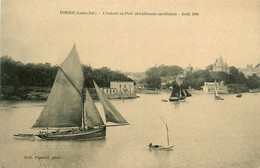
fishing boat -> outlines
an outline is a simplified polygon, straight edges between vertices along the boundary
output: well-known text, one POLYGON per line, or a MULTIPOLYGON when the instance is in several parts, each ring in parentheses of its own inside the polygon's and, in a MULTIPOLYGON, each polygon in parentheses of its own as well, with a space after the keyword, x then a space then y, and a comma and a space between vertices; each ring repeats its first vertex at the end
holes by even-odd
POLYGON ((224 100, 224 98, 220 97, 217 90, 217 84, 215 79, 215 89, 214 90, 215 100, 224 100))
POLYGON ((241 95, 243 94, 239 93, 235 96, 239 98, 243 96, 241 95))
POLYGON ((39 117, 32 128, 40 128, 41 130, 36 136, 45 140, 83 140, 104 138, 106 135, 106 127, 111 126, 129 125, 129 124, 102 92, 96 83, 93 81, 99 99, 103 107, 106 122, 105 124, 87 89, 83 88, 84 79, 80 61, 75 44, 67 57, 59 67, 54 83, 45 105, 39 117), (108 122, 116 123, 109 126, 108 122))
POLYGON ((173 82, 172 89, 173 87, 171 95, 169 99, 170 102, 176 101, 185 100, 186 98, 185 94, 183 90, 178 84, 177 82, 173 82))
POLYGON ((150 150, 165 150, 167 151, 172 150, 174 149, 171 149, 175 146, 173 145, 169 145, 169 138, 168 131, 168 127, 166 123, 167 122, 163 122, 165 121, 160 117, 166 128, 167 136, 167 146, 159 145, 153 145, 151 142, 148 146, 150 150))
POLYGON ((160 100, 163 102, 168 102, 168 100, 164 99, 160 100))

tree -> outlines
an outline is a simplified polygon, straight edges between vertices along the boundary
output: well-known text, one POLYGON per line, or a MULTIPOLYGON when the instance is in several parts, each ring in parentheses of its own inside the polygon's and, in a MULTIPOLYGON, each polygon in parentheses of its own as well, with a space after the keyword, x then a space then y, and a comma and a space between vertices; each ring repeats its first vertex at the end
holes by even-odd
POLYGON ((205 68, 208 70, 213 70, 213 64, 209 65, 205 68))
POLYGON ((247 85, 249 89, 255 89, 260 88, 260 78, 254 73, 251 77, 250 75, 247 81, 247 85))
POLYGON ((230 68, 229 66, 230 74, 236 75, 240 72, 239 71, 236 67, 232 66, 230 68))
POLYGON ((218 81, 224 81, 226 83, 228 81, 229 77, 228 73, 220 71, 221 72, 209 72, 209 79, 208 77, 207 82, 214 82, 215 80, 218 81))
POLYGON ((148 88, 155 89, 160 89, 161 87, 161 80, 158 76, 154 75, 150 76, 149 76, 145 78, 145 82, 147 83, 148 87, 148 88))
POLYGON ((232 66, 229 68, 230 71, 227 83, 231 84, 230 83, 240 84, 244 84, 246 83, 246 79, 243 73, 241 72, 239 72, 239 71, 236 67, 232 66))
MULTIPOLYGON (((19 61, 15 61, 10 57, 4 55, 1 59, 1 86, 13 86, 17 87, 28 86, 51 87, 53 85, 57 72, 58 68, 57 66, 53 66, 49 63, 42 64, 42 63, 37 64, 29 63, 25 65, 19 61)), ((113 71, 106 67, 101 68, 97 69, 93 69, 90 66, 82 65, 82 67, 84 78, 84 87, 93 87, 93 79, 97 82, 100 87, 109 87, 111 81, 134 81, 125 75, 118 71, 113 71)))
POLYGON ((203 86, 205 81, 209 81, 210 79, 209 71, 207 70, 198 70, 187 76, 186 75, 185 81, 192 87, 196 89, 201 89, 201 86, 203 86))
POLYGON ((180 67, 176 65, 170 66, 161 65, 158 67, 152 67, 146 70, 145 73, 148 76, 152 76, 154 75, 159 77, 168 76, 173 75, 171 76, 176 76, 183 73, 183 69, 180 67))

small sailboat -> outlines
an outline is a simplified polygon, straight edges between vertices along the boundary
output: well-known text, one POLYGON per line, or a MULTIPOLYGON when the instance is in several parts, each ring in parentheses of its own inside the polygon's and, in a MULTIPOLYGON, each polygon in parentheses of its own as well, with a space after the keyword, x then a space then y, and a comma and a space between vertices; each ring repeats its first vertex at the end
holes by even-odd
POLYGON ((173 150, 172 147, 173 149, 174 145, 171 145, 170 147, 169 142, 168 127, 166 123, 165 123, 161 117, 160 117, 162 121, 166 127, 167 137, 167 146, 159 145, 154 145, 151 143, 148 145, 149 149, 164 150, 169 150, 167 151, 172 150, 173 150))
POLYGON ((182 88, 180 88, 179 84, 177 82, 173 82, 172 89, 173 87, 171 95, 169 99, 170 102, 176 101, 185 100, 186 98, 185 94, 182 88))
POLYGON ((215 87, 214 91, 215 99, 218 100, 224 100, 224 98, 220 97, 217 90, 217 84, 215 79, 215 87))
MULTIPOLYGON (((106 127, 111 125, 105 124, 87 89, 83 88, 84 79, 80 61, 75 44, 74 45, 68 56, 60 66, 57 73, 56 77, 49 96, 45 105, 38 119, 33 126, 33 128, 38 128, 42 129, 36 136, 45 140, 83 140, 104 138, 106 135, 106 127)), ((129 124, 118 111, 115 107, 105 96, 97 85, 93 80, 96 91, 105 113, 105 118, 106 122, 111 122, 116 123, 116 126, 125 125, 129 125, 129 124)))

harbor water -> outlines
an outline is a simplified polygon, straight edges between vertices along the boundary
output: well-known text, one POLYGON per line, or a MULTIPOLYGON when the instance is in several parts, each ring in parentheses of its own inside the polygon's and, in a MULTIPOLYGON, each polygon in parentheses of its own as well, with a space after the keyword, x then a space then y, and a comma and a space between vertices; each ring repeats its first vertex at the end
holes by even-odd
MULTIPOLYGON (((260 93, 245 93, 241 98, 237 98, 235 94, 225 95, 220 95, 225 99, 221 101, 215 100, 213 94, 194 93, 192 97, 187 98, 185 102, 163 102, 162 99, 167 99, 170 94, 163 93, 161 94, 139 94, 140 98, 134 99, 119 99, 111 101, 117 108, 124 117, 131 125, 114 127, 107 127, 107 138, 100 140, 78 141, 48 141, 35 138, 35 140, 27 140, 15 139, 13 134, 24 133, 37 133, 39 130, 31 128, 43 109, 45 101, 36 102, 32 101, 0 101, 0 167, 5 168, 28 168, 45 167, 62 168, 66 167, 85 168, 142 168, 146 167, 157 168, 209 168, 260 168, 260 93), (167 151, 149 150, 148 143, 167 145, 167 136, 165 126, 159 117, 161 116, 167 124, 169 129, 169 143, 174 146, 173 151, 167 151)), ((95 102, 102 115, 104 115, 101 103, 95 102)))

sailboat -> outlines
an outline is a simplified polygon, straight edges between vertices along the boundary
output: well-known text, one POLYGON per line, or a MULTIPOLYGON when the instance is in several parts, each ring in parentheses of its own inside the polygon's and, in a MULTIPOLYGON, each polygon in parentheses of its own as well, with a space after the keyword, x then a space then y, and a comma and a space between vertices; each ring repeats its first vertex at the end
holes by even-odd
POLYGON ((169 101, 172 101, 170 102, 174 101, 185 100, 186 98, 185 94, 183 90, 178 84, 177 82, 174 82, 172 86, 173 89, 172 90, 171 97, 170 95, 169 101))
POLYGON ((214 91, 215 99, 218 100, 224 100, 224 98, 220 97, 217 90, 217 84, 215 79, 215 87, 214 91))
MULTIPOLYGON (((75 44, 67 57, 59 67, 52 89, 45 105, 38 119, 32 127, 35 128, 39 128, 44 129, 35 135, 44 140, 78 140, 95 139, 104 138, 106 135, 106 127, 110 125, 105 124, 87 89, 84 91, 83 85, 84 79, 80 61, 75 44)), ((98 96, 104 110, 106 122, 111 122, 116 123, 117 126, 124 125, 130 125, 119 112, 116 108, 105 96, 101 91, 97 84, 93 81, 98 96)))
POLYGON ((173 150, 171 149, 175 146, 173 145, 170 146, 169 144, 169 140, 168 127, 166 123, 167 122, 163 122, 165 121, 161 118, 161 115, 160 117, 166 128, 167 136, 167 146, 159 145, 154 145, 151 143, 148 145, 150 149, 154 149, 165 150, 173 150))

